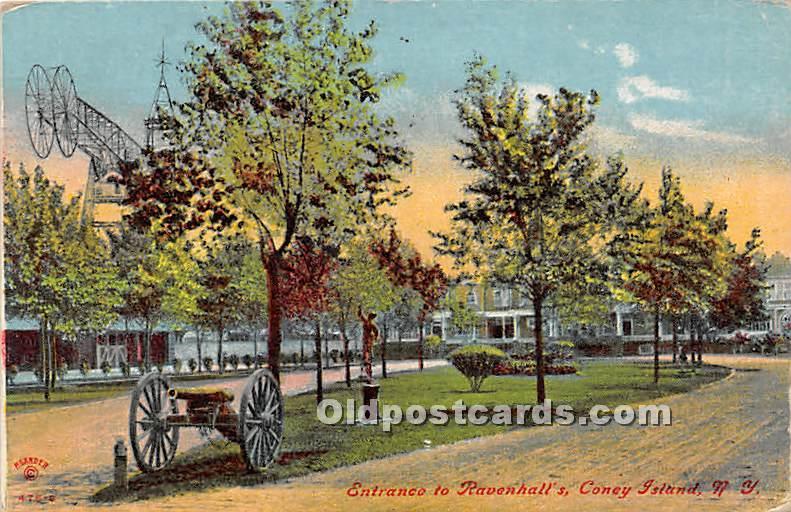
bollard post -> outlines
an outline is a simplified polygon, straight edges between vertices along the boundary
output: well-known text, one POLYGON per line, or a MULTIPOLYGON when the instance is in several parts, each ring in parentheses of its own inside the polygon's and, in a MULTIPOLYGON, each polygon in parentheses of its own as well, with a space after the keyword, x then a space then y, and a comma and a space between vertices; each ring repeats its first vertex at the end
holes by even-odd
POLYGON ((116 442, 114 448, 114 486, 119 490, 126 492, 128 491, 127 464, 127 449, 123 440, 119 438, 116 442))

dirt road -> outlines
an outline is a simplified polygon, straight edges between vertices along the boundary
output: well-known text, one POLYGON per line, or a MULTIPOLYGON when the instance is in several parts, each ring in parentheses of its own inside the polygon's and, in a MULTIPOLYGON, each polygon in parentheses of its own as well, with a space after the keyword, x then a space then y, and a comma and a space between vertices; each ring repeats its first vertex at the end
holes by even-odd
MULTIPOLYGON (((86 500, 97 488, 110 482, 112 478, 113 445, 118 437, 128 442, 129 394, 122 397, 8 416, 9 466, 8 496, 11 509, 28 509, 37 505, 18 501, 19 496, 54 494, 55 505, 67 505, 73 509, 87 506, 86 500), (14 463, 26 457, 34 457, 46 460, 47 468, 40 468, 38 478, 32 481, 25 480, 23 472, 28 463, 14 469, 14 463)), ((281 374, 281 387, 288 396, 315 389, 315 373, 310 370, 281 374)), ((179 387, 219 386, 230 389, 238 399, 244 382, 242 378, 223 381, 195 381, 188 383, 179 383, 179 387)), ((179 451, 183 452, 192 447, 204 442, 195 429, 183 429, 180 434, 179 451)), ((393 361, 388 364, 388 371, 395 372, 416 369, 416 361, 393 361)), ((343 380, 343 369, 324 370, 323 381, 328 384, 343 380)), ((444 364, 444 361, 426 361, 428 367, 444 364)), ((353 368, 353 377, 359 373, 359 368, 353 368)), ((130 459, 130 469, 135 464, 130 459)), ((381 370, 375 367, 375 374, 381 370)), ((47 507, 54 508, 51 502, 47 507)))

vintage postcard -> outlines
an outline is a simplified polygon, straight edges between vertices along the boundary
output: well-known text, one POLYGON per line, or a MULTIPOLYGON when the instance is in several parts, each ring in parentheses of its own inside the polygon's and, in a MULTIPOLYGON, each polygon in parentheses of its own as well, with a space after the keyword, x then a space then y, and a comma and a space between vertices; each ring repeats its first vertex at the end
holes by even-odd
POLYGON ((791 511, 791 3, 785 0, 307 1, 2 1, 2 357, 0 368, 0 506, 12 510, 398 510, 791 511))

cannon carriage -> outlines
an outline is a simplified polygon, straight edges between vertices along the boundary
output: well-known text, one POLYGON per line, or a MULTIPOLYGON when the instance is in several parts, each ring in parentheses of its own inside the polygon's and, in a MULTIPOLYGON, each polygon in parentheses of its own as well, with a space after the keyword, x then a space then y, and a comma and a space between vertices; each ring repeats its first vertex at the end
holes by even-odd
POLYGON ((130 406, 129 431, 131 448, 138 467, 141 471, 151 472, 163 469, 172 461, 177 449, 180 428, 197 428, 206 431, 216 430, 229 440, 240 445, 242 455, 249 470, 257 471, 270 465, 278 455, 282 441, 284 412, 283 398, 278 383, 267 369, 259 369, 248 378, 243 389, 238 413, 233 407, 234 395, 223 389, 178 389, 173 386, 168 378, 158 372, 152 372, 142 377, 133 392, 130 406))

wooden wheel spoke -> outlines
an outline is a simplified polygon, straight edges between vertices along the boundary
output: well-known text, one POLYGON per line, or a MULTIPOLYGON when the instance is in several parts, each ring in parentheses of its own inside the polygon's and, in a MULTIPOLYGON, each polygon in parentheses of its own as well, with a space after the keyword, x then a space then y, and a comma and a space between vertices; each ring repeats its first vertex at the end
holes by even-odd
POLYGON ((249 402, 248 401, 247 408, 248 410, 250 415, 257 419, 260 419, 260 415, 253 404, 249 402))
POLYGON ((153 399, 150 394, 148 389, 147 387, 143 389, 143 393, 150 410, 153 413, 150 415, 154 416, 154 413, 158 412, 158 411, 155 406, 153 399))
POLYGON ((249 457, 250 459, 255 461, 258 449, 258 443, 260 438, 260 434, 257 430, 253 430, 254 434, 253 436, 252 443, 248 444, 250 448, 249 457))
POLYGON ((151 412, 150 408, 149 410, 146 406, 141 399, 138 403, 139 408, 141 408, 147 417, 152 418, 156 416, 151 412))
MULTIPOLYGON (((258 431, 259 430, 257 425, 253 425, 253 427, 252 428, 248 428, 247 432, 245 434, 245 438, 244 440, 245 444, 249 444, 250 439, 255 435, 258 431)), ((249 421, 247 424, 249 425, 249 421)))
POLYGON ((147 460, 149 466, 151 465, 153 456, 154 448, 154 444, 155 436, 150 436, 147 441, 142 452, 141 457, 147 460))

